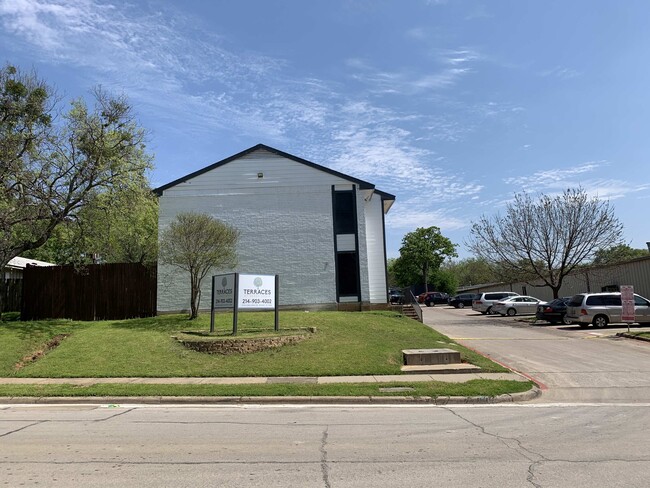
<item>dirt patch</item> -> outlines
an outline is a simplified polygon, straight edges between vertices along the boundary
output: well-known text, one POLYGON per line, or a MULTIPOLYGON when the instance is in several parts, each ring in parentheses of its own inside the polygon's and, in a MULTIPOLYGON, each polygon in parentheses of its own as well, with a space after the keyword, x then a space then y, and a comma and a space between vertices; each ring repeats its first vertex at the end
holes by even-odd
POLYGON ((202 353, 227 355, 232 354, 247 354, 299 343, 306 339, 308 335, 294 335, 290 336, 267 337, 257 338, 223 339, 193 341, 185 338, 173 337, 180 343, 188 348, 202 353))
POLYGON ((48 341, 37 350, 22 358, 19 362, 15 364, 14 369, 19 370, 36 361, 42 357, 51 350, 59 346, 63 340, 71 334, 60 334, 55 336, 48 341))

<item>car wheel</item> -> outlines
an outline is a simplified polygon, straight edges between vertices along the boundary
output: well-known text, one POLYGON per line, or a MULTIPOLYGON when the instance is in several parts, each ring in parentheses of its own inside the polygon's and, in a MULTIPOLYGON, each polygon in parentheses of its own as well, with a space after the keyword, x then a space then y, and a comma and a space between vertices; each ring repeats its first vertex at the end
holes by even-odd
POLYGON ((593 324, 595 327, 602 328, 606 327, 608 324, 608 319, 606 316, 602 315, 597 315, 593 320, 593 324))
POLYGON ((491 306, 489 307, 488 308, 485 313, 489 315, 490 314, 492 314, 492 308, 491 306))
POLYGON ((509 308, 507 311, 507 315, 509 316, 513 316, 516 315, 516 310, 513 308, 509 308))
POLYGON ((565 316, 562 319, 562 323, 566 325, 572 325, 573 322, 565 316))
POLYGON ((461 309, 465 307, 464 303, 460 302, 459 304, 458 302, 457 308, 461 308, 461 309))
POLYGON ((431 302, 425 302, 426 307, 430 307, 431 306, 431 302))

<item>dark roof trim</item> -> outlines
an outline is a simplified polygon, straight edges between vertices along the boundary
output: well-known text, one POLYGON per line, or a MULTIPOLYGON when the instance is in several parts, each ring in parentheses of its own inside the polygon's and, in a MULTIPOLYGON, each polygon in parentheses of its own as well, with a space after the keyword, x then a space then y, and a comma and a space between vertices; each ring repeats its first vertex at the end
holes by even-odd
POLYGON ((375 190, 384 199, 394 200, 395 196, 376 190, 374 185, 370 183, 350 176, 287 153, 263 144, 258 144, 252 147, 218 162, 212 164, 192 173, 175 180, 167 184, 152 190, 156 195, 161 196, 165 190, 170 188, 223 165, 257 150, 262 149, 266 150, 275 154, 289 159, 352 182, 358 184, 360 189, 368 189, 375 190))

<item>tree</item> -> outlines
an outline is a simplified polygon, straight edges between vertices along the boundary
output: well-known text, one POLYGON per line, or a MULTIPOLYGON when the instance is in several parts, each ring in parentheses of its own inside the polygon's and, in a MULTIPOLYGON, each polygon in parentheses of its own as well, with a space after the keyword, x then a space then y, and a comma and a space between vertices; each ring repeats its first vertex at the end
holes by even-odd
POLYGON ((170 265, 188 272, 190 276, 190 320, 197 318, 201 296, 201 282, 211 269, 221 270, 234 268, 237 264, 236 246, 239 236, 239 231, 225 223, 208 215, 192 212, 179 213, 160 236, 159 259, 161 263, 170 265))
POLYGON ((438 270, 445 259, 456 256, 455 245, 447 238, 442 235, 438 227, 433 226, 426 228, 418 228, 404 236, 400 250, 400 257, 394 262, 393 269, 397 280, 403 287, 421 280, 425 286, 425 290, 428 291, 428 286, 431 275, 438 270))
POLYGON ((157 235, 158 203, 143 174, 142 181, 135 181, 124 188, 112 188, 98 194, 89 200, 74 218, 62 223, 43 246, 35 250, 24 253, 23 256, 61 264, 88 264, 94 262, 110 263, 125 262, 147 263, 156 262, 158 242, 157 235))
POLYGON ((495 282, 500 280, 498 272, 495 268, 494 264, 491 264, 488 260, 481 258, 468 258, 457 261, 454 261, 443 264, 442 269, 454 275, 458 283, 462 286, 467 286, 495 282))
POLYGON ((517 194, 512 202, 507 205, 505 216, 481 217, 478 222, 473 223, 467 245, 479 258, 498 263, 513 276, 529 283, 534 279, 539 279, 553 291, 553 296, 557 298, 565 276, 581 264, 593 257, 598 249, 607 248, 620 243, 623 226, 614 215, 613 207, 608 202, 589 197, 583 189, 568 189, 558 196, 541 195, 535 202, 528 193, 517 194))
MULTIPOLYGON (((90 110, 82 99, 72 101, 70 110, 59 117, 56 109, 57 101, 51 88, 33 74, 25 74, 8 64, 0 72, 0 269, 4 269, 9 260, 25 252, 41 247, 52 235, 61 223, 73 219, 88 201, 105 189, 126 184, 151 167, 151 158, 145 153, 144 132, 136 123, 131 107, 124 97, 112 97, 99 88, 93 89, 94 107, 90 110)), ((4 280, 0 280, 0 293, 4 287, 4 280)))
POLYGON ((599 249, 595 252, 595 256, 592 264, 599 265, 617 263, 641 257, 647 257, 650 255, 648 249, 635 249, 626 244, 621 244, 605 249, 599 249))

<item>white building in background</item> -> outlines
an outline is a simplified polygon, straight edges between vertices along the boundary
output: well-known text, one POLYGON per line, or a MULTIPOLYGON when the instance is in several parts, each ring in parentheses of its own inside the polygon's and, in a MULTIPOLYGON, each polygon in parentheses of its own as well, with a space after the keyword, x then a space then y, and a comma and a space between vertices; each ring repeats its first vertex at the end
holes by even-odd
MULTIPOLYGON (((179 212, 193 211, 208 214, 237 228, 241 232, 238 247, 239 266, 235 271, 244 273, 279 274, 279 304, 285 307, 339 309, 364 309, 385 307, 387 300, 387 283, 384 217, 395 201, 395 196, 376 189, 374 185, 267 146, 260 144, 178 179, 155 190, 159 198, 159 231, 163 230, 179 212)), ((158 264, 158 312, 189 310, 189 276, 179 269, 158 264)), ((210 279, 203 282, 201 308, 206 309, 210 306, 210 279)), ((215 274, 231 270, 213 270, 215 274)))
POLYGON ((5 280, 13 280, 22 279, 24 269, 28 266, 55 266, 55 264, 51 263, 28 258, 20 257, 13 257, 6 266, 4 270, 4 276, 5 280))

